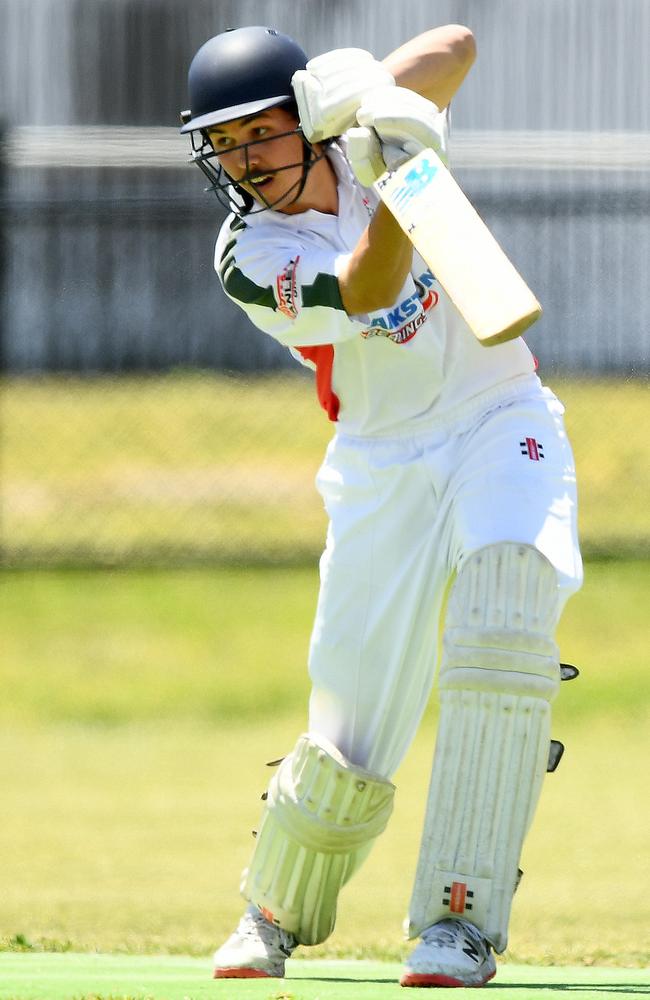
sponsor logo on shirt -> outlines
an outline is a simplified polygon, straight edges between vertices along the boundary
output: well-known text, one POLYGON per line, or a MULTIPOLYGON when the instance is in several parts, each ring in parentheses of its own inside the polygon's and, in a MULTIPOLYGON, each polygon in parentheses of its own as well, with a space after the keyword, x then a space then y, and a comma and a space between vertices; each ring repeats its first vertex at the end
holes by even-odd
POLYGON ((436 306, 439 300, 439 295, 431 286, 435 279, 429 270, 415 279, 416 291, 392 309, 371 318, 370 325, 362 334, 363 338, 384 337, 400 345, 412 339, 426 320, 429 311, 436 306))
POLYGON ((276 278, 276 297, 279 311, 290 319, 295 319, 298 313, 296 301, 296 271, 300 258, 298 255, 295 259, 290 261, 285 268, 276 278))

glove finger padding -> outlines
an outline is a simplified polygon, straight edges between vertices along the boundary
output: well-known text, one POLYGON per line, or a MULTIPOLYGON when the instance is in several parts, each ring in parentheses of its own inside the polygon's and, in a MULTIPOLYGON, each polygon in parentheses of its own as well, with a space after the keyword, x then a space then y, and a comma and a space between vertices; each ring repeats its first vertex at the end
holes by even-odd
POLYGON ((346 133, 347 143, 347 157, 354 174, 363 187, 370 187, 387 169, 394 169, 413 155, 408 150, 391 145, 381 143, 377 134, 374 129, 363 126, 348 129, 346 133))
POLYGON ((347 141, 347 154, 350 165, 358 181, 365 187, 370 187, 387 168, 382 153, 381 145, 376 132, 372 129, 364 126, 349 129, 346 133, 347 141))
POLYGON ((412 156, 425 148, 432 148, 447 164, 446 134, 444 116, 434 103, 406 88, 394 87, 381 87, 368 94, 356 115, 358 125, 374 129, 382 143, 399 147, 412 156))
POLYGON ((376 88, 390 88, 394 83, 394 79, 388 70, 367 51, 355 48, 333 50, 316 57, 308 62, 305 70, 296 71, 291 81, 297 104, 302 131, 308 141, 315 142, 341 134, 349 127, 355 124, 355 113, 366 95, 376 88))

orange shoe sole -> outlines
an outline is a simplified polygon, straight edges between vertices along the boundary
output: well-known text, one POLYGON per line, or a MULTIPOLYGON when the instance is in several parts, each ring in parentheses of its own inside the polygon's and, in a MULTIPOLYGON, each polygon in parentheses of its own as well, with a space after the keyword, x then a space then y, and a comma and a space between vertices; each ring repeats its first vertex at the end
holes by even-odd
POLYGON ((261 970, 250 968, 216 968, 213 973, 213 978, 216 979, 222 978, 233 979, 243 978, 241 979, 254 978, 274 978, 268 973, 261 970))
POLYGON ((484 985, 496 975, 495 971, 479 983, 473 984, 467 984, 456 978, 439 974, 425 974, 405 973, 400 980, 400 985, 404 987, 424 987, 469 988, 480 987, 484 985))

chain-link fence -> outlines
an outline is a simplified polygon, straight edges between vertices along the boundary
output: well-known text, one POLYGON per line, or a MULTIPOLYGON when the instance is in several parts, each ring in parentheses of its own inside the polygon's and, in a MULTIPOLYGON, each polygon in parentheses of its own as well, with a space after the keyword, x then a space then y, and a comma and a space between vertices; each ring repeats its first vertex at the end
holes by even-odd
MULTIPOLYGON (((325 516, 312 481, 331 428, 316 403, 310 377, 286 374, 251 377, 197 372, 147 376, 17 376, 5 380, 2 395, 4 433, 2 447, 2 542, 4 563, 11 565, 236 562, 295 562, 316 557, 324 541, 325 516)), ((549 380, 567 407, 567 421, 578 463, 582 543, 587 555, 650 555, 650 468, 644 457, 648 410, 647 384, 634 380, 549 380)))
MULTIPOLYGON (((174 563, 200 561, 296 561, 319 553, 326 521, 312 481, 331 429, 316 402, 310 375, 298 372, 285 350, 252 328, 220 292, 210 258, 221 211, 206 195, 170 116, 184 100, 182 78, 190 55, 203 39, 231 24, 271 22, 306 41, 310 53, 343 44, 365 45, 380 54, 431 24, 424 4, 378 2, 375 18, 358 2, 298 5, 248 0, 245 13, 231 3, 122 0, 91 5, 47 0, 0 0, 5 40, 28 30, 40 53, 29 72, 7 52, 0 75, 13 66, 22 79, 4 81, 10 127, 2 211, 3 260, 0 540, 4 565, 174 563), (69 68, 45 73, 55 49, 69 68), (106 50, 89 76, 89 53, 103 45, 106 50), (170 65, 162 89, 156 87, 155 66, 170 65), (40 92, 51 81, 51 101, 40 92)), ((544 304, 544 316, 526 338, 540 361, 540 373, 564 401, 580 474, 582 542, 587 553, 650 555, 649 465, 646 455, 650 337, 646 305, 650 267, 650 142, 648 102, 627 100, 630 93, 648 93, 648 65, 642 40, 650 26, 650 6, 639 0, 530 0, 525 9, 510 0, 495 0, 488 13, 482 0, 443 0, 436 19, 469 23, 477 36, 480 62, 455 103, 451 153, 455 174, 544 304)))

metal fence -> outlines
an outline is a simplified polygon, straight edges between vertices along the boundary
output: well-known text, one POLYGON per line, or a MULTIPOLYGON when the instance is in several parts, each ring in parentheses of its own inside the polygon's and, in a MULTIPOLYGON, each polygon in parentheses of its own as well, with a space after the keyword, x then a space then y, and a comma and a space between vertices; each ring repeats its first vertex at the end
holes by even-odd
MULTIPOLYGON (((247 375, 195 370, 143 375, 38 374, 5 376, 0 388, 2 476, 0 482, 0 539, 2 564, 9 566, 241 563, 314 561, 324 543, 325 517, 313 480, 332 428, 317 404, 311 377, 278 373, 247 375)), ((567 426, 577 459, 582 545, 587 556, 650 556, 650 466, 647 460, 648 384, 638 379, 561 380, 543 375, 566 405, 567 426)))

